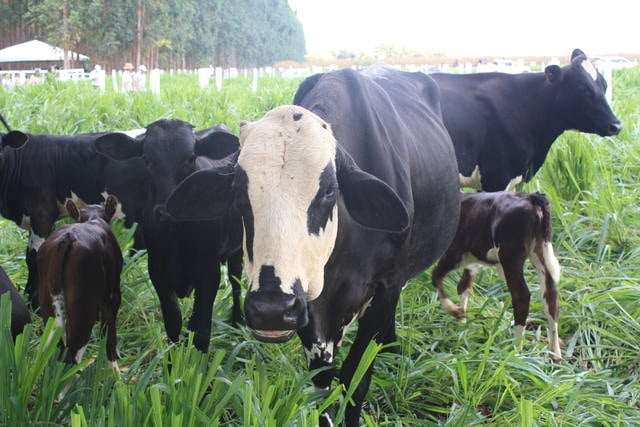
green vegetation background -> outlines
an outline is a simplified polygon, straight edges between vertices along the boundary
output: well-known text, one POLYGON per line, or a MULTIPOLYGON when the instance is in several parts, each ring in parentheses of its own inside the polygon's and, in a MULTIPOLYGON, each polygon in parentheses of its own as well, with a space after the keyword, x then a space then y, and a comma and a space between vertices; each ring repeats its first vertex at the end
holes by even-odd
MULTIPOLYGON (((403 292, 396 319, 401 355, 379 354, 375 362, 375 373, 362 416, 367 426, 489 425, 494 426, 615 426, 640 425, 638 365, 640 361, 640 208, 640 68, 616 71, 613 78, 614 108, 625 128, 618 136, 607 138, 567 132, 555 143, 543 168, 525 190, 546 192, 553 204, 554 246, 562 267, 560 332, 564 361, 554 364, 547 355, 545 319, 535 273, 530 267, 527 278, 533 296, 524 350, 514 351, 511 329, 512 314, 508 289, 493 271, 485 268, 478 277, 466 325, 442 312, 427 272, 415 278, 403 292)), ((204 356, 189 346, 167 343, 156 295, 147 277, 145 252, 126 255, 122 281, 123 303, 117 318, 121 374, 117 376, 106 366, 103 343, 96 333, 79 371, 59 363, 53 348, 45 349, 43 337, 51 326, 36 320, 14 347, 8 331, 6 306, 1 312, 0 345, 0 425, 145 426, 314 426, 319 411, 332 403, 343 409, 346 402, 337 381, 329 391, 314 391, 302 350, 297 339, 282 345, 258 344, 247 330, 230 328, 231 298, 229 284, 223 284, 216 300, 210 352, 204 356)), ((0 111, 14 128, 36 133, 71 133, 139 128, 159 118, 171 117, 189 121, 199 129, 223 122, 237 132, 240 119, 256 119, 275 106, 290 103, 300 80, 261 78, 257 92, 252 93, 250 79, 225 80, 222 90, 198 87, 196 75, 162 76, 162 93, 98 94, 87 82, 65 83, 55 81, 0 91, 0 111)), ((25 253, 26 233, 7 220, 0 220, 0 264, 20 288, 26 281, 25 253)), ((130 246, 132 231, 114 225, 123 249, 130 246)), ((455 294, 456 273, 446 280, 449 294, 455 294)), ((362 369, 380 348, 370 346, 362 369)), ((191 310, 191 299, 182 302, 186 317, 191 310)))

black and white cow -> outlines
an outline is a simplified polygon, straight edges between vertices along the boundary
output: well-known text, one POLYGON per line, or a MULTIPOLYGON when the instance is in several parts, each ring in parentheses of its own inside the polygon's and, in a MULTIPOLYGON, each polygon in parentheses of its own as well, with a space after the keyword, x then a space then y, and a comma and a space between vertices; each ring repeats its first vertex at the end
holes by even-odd
POLYGON ((486 191, 496 191, 514 188, 517 183, 530 180, 542 165, 554 140, 566 130, 576 130, 606 136, 617 135, 623 127, 611 109, 605 97, 606 81, 580 49, 574 49, 570 64, 561 68, 556 65, 548 65, 544 72, 513 75, 500 73, 452 74, 430 74, 440 87, 442 115, 453 142, 460 172, 460 185, 486 191))
POLYGON ((122 133, 113 133, 102 136, 96 140, 95 145, 98 152, 115 161, 142 161, 149 176, 147 188, 134 185, 115 194, 119 197, 135 198, 131 193, 148 195, 142 204, 140 221, 148 257, 149 274, 160 301, 166 332, 172 341, 178 341, 182 325, 182 316, 177 298, 187 297, 195 289, 195 302, 188 328, 195 332, 194 346, 204 352, 208 349, 211 327, 211 317, 214 301, 220 282, 220 263, 227 262, 234 300, 232 318, 234 323, 242 322, 239 279, 242 272, 242 228, 239 216, 226 215, 219 220, 194 223, 174 223, 166 219, 164 208, 166 198, 179 182, 198 168, 211 166, 216 160, 238 151, 238 139, 223 125, 193 133, 193 125, 183 121, 161 119, 147 126, 145 136, 137 139, 122 133), (211 158, 199 155, 198 146, 206 142, 215 148, 209 153, 211 158))
MULTIPOLYGON (((78 201, 82 204, 93 204, 102 202, 107 191, 116 192, 108 188, 111 179, 114 187, 126 187, 132 182, 137 182, 140 178, 138 168, 122 167, 115 170, 111 178, 106 176, 106 160, 97 154, 93 147, 93 141, 103 133, 67 135, 30 134, 17 131, 12 131, 6 134, 1 134, 2 146, 0 169, 0 215, 29 230, 29 244, 27 249, 26 260, 29 271, 26 290, 33 308, 38 306, 36 254, 39 247, 52 230, 54 222, 58 219, 67 216, 63 203, 68 197, 78 201)), ((139 135, 144 129, 130 132, 139 135)))
MULTIPOLYGON (((183 182, 166 203, 170 215, 183 221, 219 217, 232 205, 241 212, 244 228, 245 271, 251 284, 245 302, 245 317, 256 338, 266 342, 283 342, 297 332, 306 351, 311 369, 332 365, 349 323, 359 318, 358 333, 338 375, 342 383, 348 386, 364 351, 371 339, 385 343, 395 342, 395 310, 401 290, 408 280, 428 267, 445 251, 455 233, 459 210, 458 173, 452 144, 441 120, 436 84, 425 74, 405 73, 383 67, 375 67, 359 72, 349 69, 309 77, 301 85, 295 97, 296 106, 282 106, 267 113, 260 121, 241 124, 241 147, 237 164, 197 172, 183 182)), ((356 426, 373 371, 369 369, 353 396, 354 405, 347 408, 346 425, 356 426)), ((336 371, 332 368, 316 375, 312 381, 319 388, 328 388, 336 371)), ((319 423, 331 425, 331 414, 324 413, 319 423)))

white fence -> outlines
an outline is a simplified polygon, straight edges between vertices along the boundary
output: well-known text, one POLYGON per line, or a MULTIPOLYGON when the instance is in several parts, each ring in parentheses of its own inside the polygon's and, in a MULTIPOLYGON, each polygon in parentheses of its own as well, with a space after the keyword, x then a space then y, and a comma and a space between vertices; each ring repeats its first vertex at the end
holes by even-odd
MULTIPOLYGON (((222 89, 224 80, 242 77, 246 79, 251 78, 251 90, 257 92, 260 78, 267 77, 296 78, 304 78, 313 74, 332 71, 339 69, 338 65, 289 67, 269 67, 245 69, 213 67, 201 68, 193 70, 180 69, 176 70, 172 69, 168 70, 153 69, 143 76, 144 83, 137 88, 132 84, 131 88, 123 86, 123 70, 113 70, 111 74, 113 91, 122 92, 138 90, 148 90, 156 94, 160 93, 160 76, 165 73, 172 75, 179 73, 196 74, 199 85, 203 88, 213 83, 218 91, 222 89)), ((445 64, 430 65, 426 64, 390 64, 391 67, 406 71, 429 73, 440 72, 467 73, 496 71, 514 74, 531 71, 536 68, 537 64, 532 62, 527 65, 521 60, 498 60, 487 63, 481 62, 474 64, 467 62, 453 65, 445 64)), ((55 71, 61 81, 69 81, 92 80, 93 84, 101 90, 105 90, 105 70, 99 70, 99 77, 97 82, 91 78, 91 74, 82 69, 58 70, 17 70, 0 71, 0 78, 3 86, 8 87, 24 84, 37 83, 46 78, 47 73, 55 71)), ((612 68, 600 65, 599 70, 608 83, 606 97, 611 102, 612 94, 612 68)), ((540 70, 544 69, 546 65, 559 64, 558 59, 553 59, 547 64, 540 64, 540 70)), ((135 78, 132 72, 131 79, 135 78)))

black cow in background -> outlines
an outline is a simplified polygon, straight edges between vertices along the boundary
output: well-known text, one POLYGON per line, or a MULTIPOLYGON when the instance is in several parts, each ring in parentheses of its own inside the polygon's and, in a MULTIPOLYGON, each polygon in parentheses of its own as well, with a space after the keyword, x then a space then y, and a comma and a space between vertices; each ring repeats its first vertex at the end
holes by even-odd
POLYGON ((238 281, 242 272, 242 226, 239 216, 226 215, 218 220, 193 223, 174 223, 165 216, 165 201, 172 190, 186 177, 199 168, 208 167, 238 150, 238 139, 223 124, 194 133, 192 125, 184 121, 162 119, 149 125, 143 138, 137 139, 122 133, 112 133, 100 137, 95 141, 96 151, 115 161, 142 161, 149 178, 147 189, 134 185, 115 194, 119 197, 135 198, 130 192, 148 195, 143 202, 140 223, 147 251, 150 278, 158 294, 167 335, 173 342, 178 341, 182 325, 182 316, 177 299, 188 296, 191 291, 195 291, 194 309, 187 328, 195 332, 194 346, 202 351, 206 351, 209 344, 213 303, 220 284, 220 263, 227 262, 229 278, 232 285, 234 300, 232 318, 234 324, 243 322, 240 307, 240 285, 238 281), (200 155, 198 146, 205 142, 210 143, 216 148, 210 158, 200 155))
POLYGON ((580 49, 574 49, 570 64, 561 68, 556 65, 548 65, 544 72, 513 75, 500 73, 452 74, 431 74, 440 87, 443 119, 454 145, 459 169, 461 186, 487 191, 512 190, 519 181, 529 181, 540 168, 552 144, 559 135, 570 129, 606 136, 617 135, 623 127, 605 99, 606 81, 580 49))
POLYGON ((13 283, 4 270, 0 267, 0 294, 9 293, 12 302, 11 317, 11 330, 12 336, 15 340, 16 336, 22 332, 25 325, 31 321, 31 319, 27 305, 18 292, 13 283))
MULTIPOLYGON (((68 215, 63 204, 68 197, 82 205, 104 202, 105 193, 120 194, 121 190, 144 180, 145 175, 139 165, 127 164, 107 166, 108 161, 96 153, 93 146, 94 140, 105 133, 94 133, 71 135, 30 134, 14 130, 6 134, 0 134, 2 141, 2 151, 0 155, 0 214, 29 231, 29 242, 26 255, 26 261, 29 272, 25 291, 34 310, 38 305, 36 253, 43 241, 51 232, 55 221, 68 215)), ((117 213, 120 218, 127 213, 129 226, 138 216, 135 199, 124 196, 122 202, 131 204, 129 208, 125 206, 117 213)), ((138 135, 145 130, 136 130, 129 133, 138 135)))

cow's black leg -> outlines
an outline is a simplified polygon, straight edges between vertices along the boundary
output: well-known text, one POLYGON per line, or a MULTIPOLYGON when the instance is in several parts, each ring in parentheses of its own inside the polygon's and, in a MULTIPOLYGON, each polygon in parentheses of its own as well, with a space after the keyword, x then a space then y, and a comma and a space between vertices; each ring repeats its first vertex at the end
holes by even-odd
MULTIPOLYGON (((369 307, 360 320, 358 330, 354 341, 340 371, 340 380, 348 389, 354 374, 363 354, 371 340, 375 338, 377 342, 384 342, 385 337, 384 333, 390 328, 390 324, 395 321, 395 311, 400 292, 402 286, 386 287, 381 284, 377 289, 369 307)), ((355 405, 348 405, 345 414, 345 426, 358 426, 362 405, 369 387, 373 370, 372 364, 363 377, 352 396, 355 405)))
POLYGON ((27 281, 25 287, 25 292, 32 309, 34 310, 38 309, 39 305, 38 301, 39 299, 38 289, 37 282, 38 282, 37 275, 37 262, 36 264, 37 251, 28 246, 26 250, 26 254, 25 259, 27 266, 28 270, 28 274, 27 281))
POLYGON ((232 288, 233 305, 232 310, 232 316, 231 321, 233 326, 244 325, 245 323, 241 306, 241 286, 240 282, 242 273, 242 264, 243 252, 239 251, 232 255, 227 261, 228 278, 232 288))
MULTIPOLYGON (((329 340, 318 336, 315 332, 315 326, 313 320, 313 315, 310 311, 310 320, 307 326, 297 332, 300 338, 307 357, 309 370, 313 370, 323 368, 327 368, 314 375, 312 380, 316 388, 322 390, 329 390, 332 381, 336 375, 335 362, 334 362, 337 351, 337 345, 335 340, 329 340)), ((319 422, 319 426, 324 427, 333 426, 333 421, 335 417, 335 412, 332 407, 328 410, 320 415, 319 422)))
MULTIPOLYGON (((391 322, 389 326, 386 331, 381 334, 382 339, 378 341, 386 345, 387 344, 393 343, 397 341, 397 337, 396 333, 395 322, 391 322)), ((385 352, 397 354, 400 354, 401 349, 399 344, 393 344, 381 350, 381 352, 385 352)))
MULTIPOLYGON (((39 307, 38 285, 37 254, 38 250, 46 238, 38 234, 33 230, 29 230, 29 240, 25 258, 28 269, 28 273, 27 282, 25 288, 25 292, 32 309, 36 311, 39 307)), ((42 235, 47 236, 50 232, 50 226, 48 231, 42 235)))
POLYGON ((456 268, 462 259, 461 255, 445 253, 431 272, 432 284, 437 288, 439 299, 444 310, 458 318, 462 317, 462 309, 451 301, 444 287, 443 281, 447 274, 456 268))
POLYGON ((194 346, 199 350, 203 352, 207 352, 211 333, 211 321, 214 301, 220 284, 220 272, 219 263, 216 261, 214 267, 211 272, 211 276, 205 278, 207 280, 200 280, 195 290, 193 313, 189 321, 188 329, 195 332, 194 341, 194 346))
POLYGON ((157 284, 157 280, 152 280, 160 301, 161 310, 167 335, 172 342, 179 342, 179 336, 182 326, 182 316, 177 296, 173 290, 168 286, 157 284))
POLYGON ((479 265, 473 265, 463 269, 463 273, 457 286, 457 291, 459 296, 460 302, 460 311, 461 309, 460 317, 464 316, 467 310, 468 300, 470 295, 472 291, 474 281, 479 269, 479 265))
POLYGON ((177 296, 172 284, 164 275, 162 266, 157 266, 157 260, 149 253, 147 259, 150 279, 154 287, 159 298, 165 328, 167 335, 172 342, 178 342, 182 326, 182 316, 177 296))

